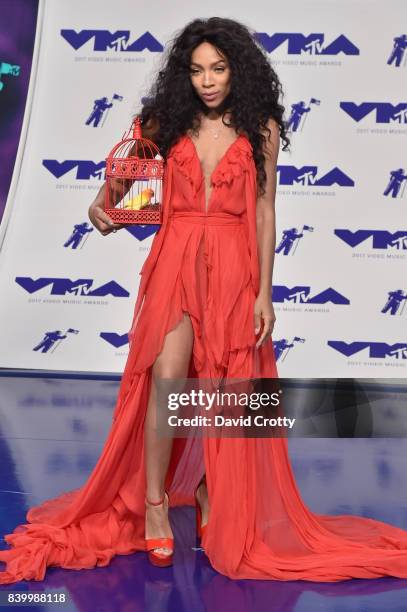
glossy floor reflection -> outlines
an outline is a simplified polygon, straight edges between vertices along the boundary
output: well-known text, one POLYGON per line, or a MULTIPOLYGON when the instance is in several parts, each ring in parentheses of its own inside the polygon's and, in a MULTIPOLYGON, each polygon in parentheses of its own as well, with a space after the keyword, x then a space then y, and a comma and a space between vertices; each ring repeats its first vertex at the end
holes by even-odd
MULTIPOLYGON (((85 611, 199 611, 216 610, 239 612, 265 611, 302 612, 313 610, 343 612, 406 611, 407 581, 389 578, 374 580, 355 580, 334 584, 320 584, 300 582, 232 581, 213 570, 204 554, 196 545, 194 534, 194 511, 190 507, 171 509, 171 520, 176 540, 175 564, 172 568, 163 569, 150 566, 144 553, 115 557, 109 567, 77 572, 55 568, 49 569, 44 583, 28 582, 0 588, 0 595, 10 590, 49 592, 53 590, 64 590, 70 603, 61 609, 85 611)), ((111 424, 111 416, 118 389, 118 381, 98 380, 1 376, 0 382, 0 535, 10 532, 17 523, 24 522, 27 508, 45 499, 83 484, 96 462, 111 424)), ((379 519, 407 529, 407 439, 401 438, 290 439, 290 453, 296 477, 305 502, 316 512, 330 514, 356 514, 379 519)), ((24 608, 39 610, 60 610, 61 604, 47 604, 24 608)), ((393 418, 390 410, 387 418, 393 418)))

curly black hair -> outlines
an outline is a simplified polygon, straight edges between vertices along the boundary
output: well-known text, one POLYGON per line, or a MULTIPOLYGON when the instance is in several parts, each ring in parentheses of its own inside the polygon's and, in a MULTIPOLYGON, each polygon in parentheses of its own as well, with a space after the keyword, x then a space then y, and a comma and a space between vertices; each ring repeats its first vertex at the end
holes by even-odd
POLYGON ((265 130, 270 134, 267 123, 271 117, 277 122, 285 151, 290 143, 286 133, 284 114, 285 109, 279 100, 283 95, 281 84, 267 57, 266 53, 247 26, 228 18, 212 17, 207 19, 196 19, 187 24, 170 42, 164 56, 164 64, 150 90, 140 113, 143 134, 155 142, 164 158, 173 144, 190 129, 200 129, 200 113, 205 114, 209 110, 196 93, 190 79, 190 63, 193 50, 204 41, 208 42, 227 58, 231 69, 231 91, 221 105, 232 119, 226 124, 222 108, 222 120, 226 125, 233 126, 237 133, 246 132, 253 148, 253 156, 257 172, 257 183, 258 195, 264 195, 266 181, 263 148, 266 139, 260 130, 265 130))

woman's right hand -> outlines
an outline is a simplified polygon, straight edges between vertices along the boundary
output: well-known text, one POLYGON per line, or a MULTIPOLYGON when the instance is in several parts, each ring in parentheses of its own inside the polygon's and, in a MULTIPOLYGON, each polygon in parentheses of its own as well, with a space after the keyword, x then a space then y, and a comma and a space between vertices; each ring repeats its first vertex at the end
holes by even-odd
POLYGON ((105 236, 124 227, 124 224, 115 224, 109 216, 104 210, 103 204, 96 201, 92 203, 88 210, 88 215, 91 222, 98 231, 104 236, 105 236))

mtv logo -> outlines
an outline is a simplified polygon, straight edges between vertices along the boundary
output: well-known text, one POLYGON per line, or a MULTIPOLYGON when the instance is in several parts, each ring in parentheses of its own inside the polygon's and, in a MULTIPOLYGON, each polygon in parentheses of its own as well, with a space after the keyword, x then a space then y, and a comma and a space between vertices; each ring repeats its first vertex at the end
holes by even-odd
POLYGON ((407 343, 401 343, 389 344, 382 342, 375 342, 355 341, 348 343, 341 341, 336 341, 330 340, 326 343, 335 350, 348 357, 352 356, 367 349, 368 349, 368 357, 376 359, 385 359, 389 357, 402 360, 407 359, 407 343))
POLYGON ((328 303, 340 305, 350 305, 350 300, 331 287, 328 288, 312 296, 310 286, 299 286, 289 287, 281 285, 273 285, 272 296, 273 302, 287 303, 288 302, 314 304, 326 304, 328 303))
POLYGON ((303 54, 318 55, 337 55, 341 53, 345 55, 359 55, 360 52, 357 46, 348 39, 345 35, 341 34, 329 44, 325 44, 325 35, 322 33, 314 33, 307 35, 300 33, 277 33, 270 35, 264 32, 254 34, 257 41, 263 46, 266 51, 270 53, 287 43, 287 53, 290 55, 299 55, 303 54))
POLYGON ((117 52, 141 52, 145 51, 156 52, 163 52, 163 46, 148 30, 143 34, 132 42, 130 39, 130 30, 120 30, 113 32, 102 29, 93 29, 76 31, 72 29, 61 29, 60 34, 68 43, 72 47, 77 50, 93 40, 93 51, 102 51, 113 50, 117 52))
POLYGON ((104 170, 106 165, 105 161, 97 163, 89 160, 67 160, 60 162, 50 159, 45 159, 42 163, 45 168, 56 178, 58 179, 76 169, 75 176, 76 180, 87 180, 94 178, 101 180, 105 178, 104 170))
POLYGON ((384 230, 366 230, 362 229, 354 231, 346 229, 335 229, 333 233, 337 236, 352 248, 356 247, 370 238, 372 239, 372 248, 377 249, 385 249, 393 247, 397 250, 407 250, 407 231, 401 231, 391 232, 384 230))
POLYGON ((138 240, 142 241, 155 233, 159 229, 160 225, 153 224, 143 225, 137 224, 133 224, 135 225, 130 225, 125 228, 130 234, 138 240))
POLYGON ((300 168, 290 165, 277 165, 278 181, 279 185, 291 185, 298 184, 306 186, 329 186, 336 185, 344 187, 354 186, 355 184, 353 180, 342 171, 336 167, 331 170, 324 175, 318 178, 318 166, 304 166, 300 168))
POLYGON ((94 282, 93 279, 79 279, 75 281, 65 278, 50 278, 46 277, 35 280, 29 277, 16 277, 14 281, 19 285, 27 292, 31 294, 38 292, 45 288, 50 288, 49 294, 54 295, 64 295, 71 294, 79 296, 105 297, 109 295, 113 297, 129 297, 129 292, 113 280, 97 288, 91 289, 94 282))
POLYGON ((112 332, 101 332, 100 337, 110 344, 116 348, 120 348, 126 345, 129 341, 128 334, 120 334, 112 332))
POLYGON ((372 113, 374 113, 376 123, 385 124, 394 123, 403 124, 407 123, 407 103, 401 103, 394 105, 389 103, 375 102, 364 102, 360 104, 342 101, 340 104, 340 108, 350 116, 354 121, 359 122, 372 113))

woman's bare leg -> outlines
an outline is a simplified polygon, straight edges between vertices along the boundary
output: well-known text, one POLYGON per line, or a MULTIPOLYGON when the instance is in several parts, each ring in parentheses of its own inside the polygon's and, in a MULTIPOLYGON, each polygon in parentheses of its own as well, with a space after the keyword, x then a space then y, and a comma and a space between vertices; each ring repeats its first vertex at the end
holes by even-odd
MULTIPOLYGON (((187 377, 193 343, 193 330, 189 315, 184 313, 183 320, 172 330, 166 335, 161 353, 157 357, 152 370, 152 383, 145 423, 145 455, 146 477, 146 498, 154 502, 163 498, 165 478, 170 460, 173 438, 157 437, 157 386, 159 378, 174 379, 182 379, 187 377)), ((168 519, 168 511, 167 502, 158 506, 146 505, 146 538, 173 537, 172 531, 168 519)), ((165 554, 171 552, 166 548, 157 548, 156 550, 165 554)))
POLYGON ((209 501, 207 487, 206 482, 202 482, 198 488, 196 493, 198 502, 201 508, 201 514, 202 512, 201 521, 202 526, 205 526, 207 524, 209 517, 209 501))

